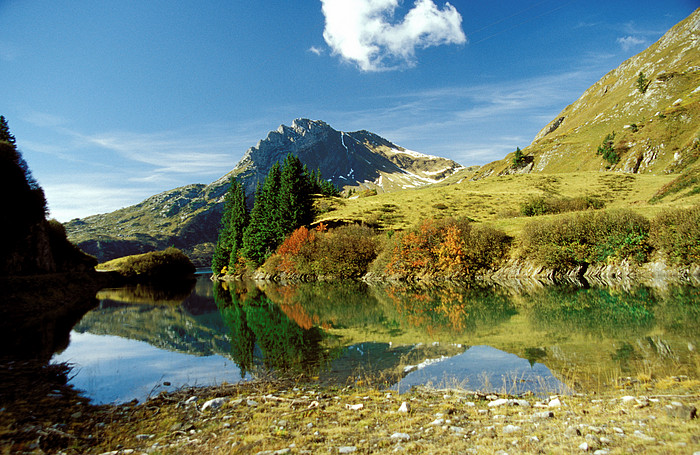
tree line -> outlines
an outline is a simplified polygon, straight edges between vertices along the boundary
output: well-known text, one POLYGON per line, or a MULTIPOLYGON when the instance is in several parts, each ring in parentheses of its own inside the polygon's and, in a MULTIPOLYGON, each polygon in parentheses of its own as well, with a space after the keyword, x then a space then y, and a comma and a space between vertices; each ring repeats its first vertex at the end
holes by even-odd
POLYGON ((323 179, 319 170, 311 171, 294 155, 289 154, 280 165, 278 161, 272 166, 263 182, 257 184, 253 208, 249 213, 245 201, 245 194, 242 184, 232 175, 230 187, 225 198, 221 225, 212 261, 212 270, 218 274, 225 269, 233 271, 241 262, 257 267, 268 258, 292 231, 301 226, 309 224, 313 221, 313 195, 339 196, 339 189, 329 181, 323 179))

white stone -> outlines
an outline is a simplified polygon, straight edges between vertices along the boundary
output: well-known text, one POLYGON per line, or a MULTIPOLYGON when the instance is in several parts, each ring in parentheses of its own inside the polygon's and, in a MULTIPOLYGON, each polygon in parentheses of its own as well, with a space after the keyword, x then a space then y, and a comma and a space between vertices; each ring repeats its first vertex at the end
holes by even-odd
POLYGON ((216 398, 206 401, 202 406, 202 411, 206 411, 205 410, 210 408, 213 410, 220 408, 225 404, 226 400, 225 398, 219 397, 220 398, 216 398))
POLYGON ((656 439, 643 433, 643 432, 639 430, 635 430, 633 436, 637 438, 645 441, 652 442, 656 440, 656 439))
POLYGON ((352 453, 357 451, 357 447, 355 446, 340 446, 338 450, 339 453, 342 454, 352 453))
POLYGON ((503 398, 502 398, 495 400, 488 403, 488 406, 491 407, 496 407, 504 405, 508 403, 508 400, 503 398))
POLYGON ((410 440, 410 435, 406 433, 400 433, 398 432, 393 434, 389 437, 392 439, 397 439, 406 441, 410 440))
POLYGON ((559 398, 553 398, 548 404, 549 407, 560 407, 562 404, 559 398))
POLYGON ((588 443, 584 442, 578 446, 579 449, 583 451, 587 451, 589 450, 589 446, 588 443))
POLYGON ((551 411, 544 411, 542 412, 537 412, 532 415, 533 420, 534 419, 546 419, 553 418, 555 414, 551 411))
POLYGON ((406 413, 410 410, 409 406, 407 402, 402 402, 402 403, 399 409, 398 408, 398 412, 402 413, 406 413))
POLYGON ((363 409, 364 405, 360 403, 361 404, 356 404, 352 405, 348 404, 345 405, 346 408, 352 410, 358 410, 363 409))
POLYGON ((504 434, 509 434, 517 432, 521 430, 521 427, 513 425, 505 425, 502 430, 504 434))

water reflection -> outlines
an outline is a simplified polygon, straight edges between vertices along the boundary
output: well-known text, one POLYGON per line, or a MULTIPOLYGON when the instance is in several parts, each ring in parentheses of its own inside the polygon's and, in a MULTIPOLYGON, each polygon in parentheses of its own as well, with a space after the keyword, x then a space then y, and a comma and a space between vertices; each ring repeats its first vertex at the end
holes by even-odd
POLYGON ((285 373, 302 374, 309 376, 317 376, 322 365, 331 358, 332 350, 323 348, 324 331, 320 328, 312 325, 299 324, 288 316, 281 308, 261 292, 254 289, 251 293, 248 288, 243 286, 232 286, 227 289, 222 286, 216 286, 214 295, 223 320, 229 329, 231 344, 231 355, 241 369, 241 375, 258 367, 285 373))
POLYGON ((392 388, 399 391, 406 390, 415 385, 430 385, 437 388, 460 388, 468 390, 514 394, 521 394, 525 392, 533 392, 538 394, 569 393, 568 387, 553 375, 545 365, 538 363, 532 364, 527 360, 489 346, 473 346, 463 353, 453 357, 443 359, 411 371, 392 388))
MULTIPOLYGON (((283 286, 271 283, 236 282, 215 286, 203 275, 190 290, 159 290, 137 287, 102 291, 99 307, 86 315, 74 329, 76 334, 114 336, 146 343, 159 350, 165 360, 173 350, 187 355, 187 366, 176 362, 191 382, 206 383, 213 376, 238 381, 263 372, 342 384, 361 381, 402 388, 424 382, 462 384, 470 388, 501 388, 514 383, 524 390, 559 392, 567 387, 575 389, 595 389, 624 376, 642 377, 684 374, 698 378, 698 323, 700 297, 698 288, 670 287, 663 290, 640 287, 625 291, 610 288, 550 287, 515 290, 503 287, 418 286, 412 285, 368 286, 362 283, 306 283, 283 286), (409 368, 432 359, 444 360, 416 371, 409 368)), ((164 373, 174 371, 154 353, 130 357, 127 351, 142 349, 121 343, 134 369, 164 373)), ((78 335, 65 352, 80 365, 80 356, 71 354, 71 346, 79 347, 78 335)), ((94 351, 91 356, 111 356, 94 351)))

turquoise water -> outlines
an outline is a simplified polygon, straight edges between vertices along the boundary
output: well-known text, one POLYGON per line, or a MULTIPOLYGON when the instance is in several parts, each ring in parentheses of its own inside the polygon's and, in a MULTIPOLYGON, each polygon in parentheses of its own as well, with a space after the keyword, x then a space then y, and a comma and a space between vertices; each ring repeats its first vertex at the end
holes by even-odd
POLYGON ((231 383, 271 374, 317 382, 338 384, 359 383, 404 390, 419 384, 513 393, 557 393, 608 386, 614 381, 631 380, 648 376, 697 375, 700 301, 698 288, 686 287, 618 289, 532 286, 530 290, 475 286, 368 286, 362 283, 280 285, 247 283, 213 284, 207 275, 200 275, 192 289, 157 289, 144 286, 107 289, 98 293, 99 306, 85 315, 73 329, 68 347, 53 356, 52 362, 68 362, 74 365, 72 383, 99 404, 144 399, 162 391, 186 386, 231 383))

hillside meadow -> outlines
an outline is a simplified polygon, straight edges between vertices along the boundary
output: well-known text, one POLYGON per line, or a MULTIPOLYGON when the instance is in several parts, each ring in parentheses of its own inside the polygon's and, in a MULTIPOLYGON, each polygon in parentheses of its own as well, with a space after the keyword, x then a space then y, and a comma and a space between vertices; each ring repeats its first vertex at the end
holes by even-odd
MULTIPOLYGON (((452 217, 465 217, 501 230, 516 237, 530 218, 520 215, 521 204, 534 197, 573 198, 587 196, 601 199, 608 209, 626 208, 650 218, 668 208, 675 207, 688 207, 700 203, 700 194, 688 194, 682 191, 653 204, 649 202, 663 186, 673 181, 676 176, 668 175, 628 174, 592 172, 552 174, 531 174, 496 176, 474 181, 470 180, 471 173, 464 171, 439 184, 421 188, 348 199, 336 198, 316 202, 324 212, 315 221, 333 225, 339 221, 364 223, 375 226, 385 231, 407 229, 428 218, 437 219, 452 217)), ((544 215, 551 218, 559 215, 544 215)))

